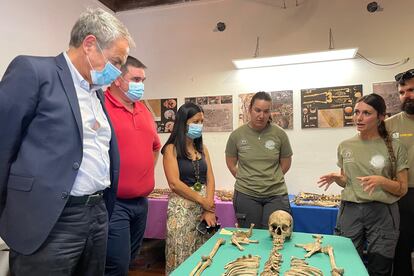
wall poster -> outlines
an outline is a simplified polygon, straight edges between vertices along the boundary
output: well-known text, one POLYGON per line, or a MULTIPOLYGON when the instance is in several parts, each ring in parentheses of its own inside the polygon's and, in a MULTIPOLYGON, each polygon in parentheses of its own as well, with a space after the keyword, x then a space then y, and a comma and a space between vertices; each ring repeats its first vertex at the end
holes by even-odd
POLYGON ((347 126, 353 126, 353 109, 357 99, 362 96, 362 85, 348 85, 350 86, 330 87, 325 88, 305 89, 301 89, 301 122, 302 128, 335 128, 347 126))
POLYGON ((184 102, 192 102, 198 104, 203 107, 204 113, 204 118, 203 131, 208 132, 228 132, 233 130, 233 102, 232 95, 224 95, 220 96, 215 96, 193 97, 186 97, 184 102))
MULTIPOLYGON (((268 92, 272 99, 271 113, 272 121, 284 129, 293 129, 293 90, 286 90, 284 91, 276 91, 268 92)), ((239 94, 239 126, 240 126, 246 123, 250 120, 249 111, 249 106, 252 98, 255 93, 250 93, 246 94, 239 94)))
POLYGON ((177 98, 169 98, 167 99, 147 99, 141 101, 147 108, 153 116, 156 124, 158 133, 168 133, 172 131, 174 124, 175 117, 177 112, 177 98))
POLYGON ((401 102, 400 102, 398 90, 397 83, 393 81, 389 82, 387 82, 373 83, 373 92, 378 94, 380 95, 384 98, 386 105, 386 112, 388 117, 400 112, 401 110, 401 102))

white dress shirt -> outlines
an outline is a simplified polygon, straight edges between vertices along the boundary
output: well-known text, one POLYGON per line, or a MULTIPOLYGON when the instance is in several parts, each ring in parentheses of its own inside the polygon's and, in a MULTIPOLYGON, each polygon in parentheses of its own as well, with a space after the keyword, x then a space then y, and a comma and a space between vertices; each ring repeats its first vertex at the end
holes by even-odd
POLYGON ((91 89, 91 85, 82 77, 69 58, 65 51, 64 55, 71 73, 78 99, 82 119, 83 139, 83 158, 70 194, 76 196, 88 195, 104 189, 110 186, 110 168, 109 147, 111 136, 111 129, 107 118, 104 112, 95 90, 91 89))

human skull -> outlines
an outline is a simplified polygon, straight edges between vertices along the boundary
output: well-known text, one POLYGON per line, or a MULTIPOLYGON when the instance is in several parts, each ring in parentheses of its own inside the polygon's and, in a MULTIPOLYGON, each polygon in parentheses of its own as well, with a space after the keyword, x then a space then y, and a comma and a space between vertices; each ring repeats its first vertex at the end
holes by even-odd
POLYGON ((282 210, 277 210, 270 215, 268 224, 270 233, 273 238, 273 239, 282 237, 285 238, 289 239, 291 237, 293 229, 293 219, 291 215, 287 212, 282 210))

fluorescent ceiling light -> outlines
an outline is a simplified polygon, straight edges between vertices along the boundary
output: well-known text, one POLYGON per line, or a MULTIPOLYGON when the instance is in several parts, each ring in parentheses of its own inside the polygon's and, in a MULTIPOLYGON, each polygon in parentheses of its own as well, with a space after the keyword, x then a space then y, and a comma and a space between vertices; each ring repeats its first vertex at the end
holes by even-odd
POLYGON ((244 59, 233 60, 234 65, 237 69, 241 69, 262 67, 275 66, 295 64, 300 64, 307 63, 328 61, 348 59, 354 58, 359 48, 350 48, 352 49, 330 50, 321 52, 317 52, 300 54, 282 56, 244 59))

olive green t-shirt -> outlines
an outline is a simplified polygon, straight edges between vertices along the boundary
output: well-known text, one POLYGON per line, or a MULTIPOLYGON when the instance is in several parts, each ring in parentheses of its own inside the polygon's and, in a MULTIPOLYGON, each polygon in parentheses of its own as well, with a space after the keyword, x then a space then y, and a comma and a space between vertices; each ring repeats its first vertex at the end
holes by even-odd
POLYGON ((408 164, 410 168, 408 171, 409 176, 408 177, 408 187, 414 188, 414 119, 410 119, 405 112, 401 112, 389 118, 385 122, 386 126, 388 130, 394 139, 398 140, 406 147, 408 154, 408 164))
MULTIPOLYGON (((340 143, 338 147, 338 166, 342 169, 347 177, 346 185, 342 192, 342 200, 359 203, 375 201, 391 204, 395 202, 400 198, 384 190, 380 187, 376 187, 372 195, 364 191, 360 181, 356 178, 359 177, 377 175, 383 176, 387 178, 391 178, 390 158, 387 147, 383 139, 379 137, 371 140, 361 140, 358 134, 352 138, 346 140, 340 143)), ((396 161, 396 173, 404 169, 408 169, 407 158, 407 152, 405 148, 399 141, 393 140, 392 144, 396 161)))
POLYGON ((284 178, 279 162, 279 158, 286 158, 292 156, 292 151, 288 137, 282 128, 276 125, 271 124, 261 131, 256 131, 245 124, 232 132, 227 142, 226 151, 226 156, 231 157, 237 157, 238 165, 236 178, 235 189, 240 192, 252 196, 262 198, 277 195, 282 195, 287 194, 287 189, 284 178))

